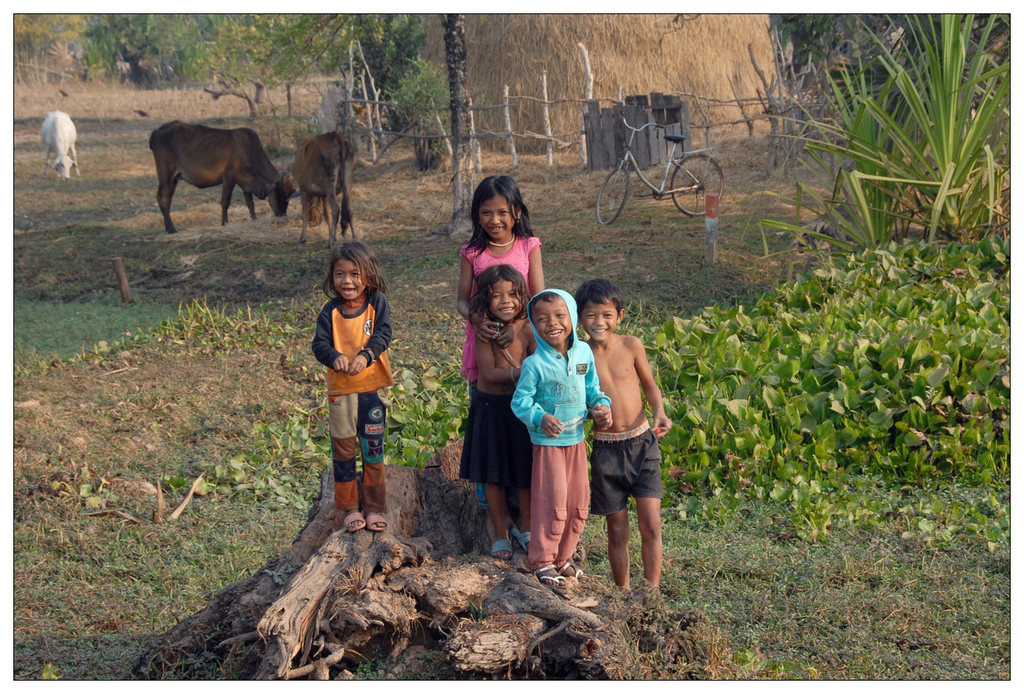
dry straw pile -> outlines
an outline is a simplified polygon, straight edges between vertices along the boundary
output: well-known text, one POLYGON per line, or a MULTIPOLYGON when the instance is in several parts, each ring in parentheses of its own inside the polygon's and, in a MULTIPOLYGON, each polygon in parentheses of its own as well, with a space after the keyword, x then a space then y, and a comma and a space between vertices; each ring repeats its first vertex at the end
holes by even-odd
MULTIPOLYGON (((732 14, 670 15, 555 14, 533 15, 468 15, 465 21, 469 88, 475 106, 501 104, 503 86, 508 84, 510 95, 541 97, 541 71, 547 71, 548 100, 584 98, 585 70, 578 44, 586 46, 593 76, 593 96, 607 106, 622 91, 623 95, 655 93, 690 93, 713 99, 731 100, 738 97, 755 97, 761 84, 750 61, 747 45, 751 45, 758 64, 768 75, 773 66, 768 15, 732 14)), ((511 125, 515 132, 542 133, 540 102, 532 100, 514 100, 511 125)), ((580 128, 582 108, 578 101, 551 107, 551 125, 554 136, 575 133, 580 128)), ((444 49, 441 22, 431 22, 426 54, 443 65, 444 49)), ((498 109, 475 113, 477 130, 504 131, 503 116, 498 109)), ((711 122, 735 121, 741 117, 738 108, 715 108, 711 122)), ((692 120, 699 123, 697 111, 691 104, 692 120)))

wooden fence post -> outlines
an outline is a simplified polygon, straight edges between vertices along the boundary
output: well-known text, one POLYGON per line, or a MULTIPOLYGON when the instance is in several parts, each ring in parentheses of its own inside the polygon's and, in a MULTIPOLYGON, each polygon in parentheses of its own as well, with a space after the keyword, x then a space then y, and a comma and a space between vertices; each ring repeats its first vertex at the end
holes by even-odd
MULTIPOLYGON (((593 87, 593 77, 589 60, 589 56, 586 48, 581 41, 577 45, 580 51, 583 63, 585 78, 584 98, 586 102, 586 108, 589 109, 590 100, 592 99, 593 87)), ((586 133, 587 127, 586 122, 586 116, 584 116, 584 125, 580 140, 580 163, 581 167, 587 165, 590 153, 589 146, 590 148, 589 139, 586 133)), ((589 170, 595 170, 596 167, 591 163, 589 170)))
POLYGON ((132 300, 130 287, 121 257, 115 257, 112 260, 114 270, 119 282, 120 291, 123 304, 129 304, 132 300))
POLYGON ((438 125, 447 149, 449 157, 449 159, 453 159, 453 145, 451 140, 444 128, 439 112, 435 110, 435 119, 438 125))
POLYGON ((553 146, 551 126, 549 112, 547 82, 547 73, 544 69, 541 74, 542 100, 542 121, 545 136, 548 138, 546 144, 546 163, 549 168, 553 165, 553 146))
MULTIPOLYGON (((366 124, 369 134, 370 154, 371 160, 375 162, 377 159, 377 137, 373 132, 373 104, 367 103, 366 115, 366 124)), ((370 98, 366 84, 366 71, 360 77, 361 88, 363 92, 364 98, 369 102, 370 98)))
POLYGON ((717 260, 718 209, 719 207, 719 197, 717 193, 707 193, 705 196, 705 262, 709 264, 714 264, 717 260))
POLYGON ((482 169, 481 156, 481 148, 475 130, 475 122, 473 113, 472 98, 468 97, 469 105, 470 139, 475 161, 475 172, 480 173, 482 169))
POLYGON ((508 135, 509 147, 512 160, 512 169, 518 165, 518 161, 512 129, 511 123, 509 103, 509 87, 506 83, 503 88, 503 107, 505 124, 505 128, 508 135))
POLYGON ((602 135, 602 120, 601 109, 598 101, 590 100, 585 103, 584 110, 584 143, 586 147, 586 163, 588 171, 601 170, 607 166, 607 158, 604 154, 602 135))

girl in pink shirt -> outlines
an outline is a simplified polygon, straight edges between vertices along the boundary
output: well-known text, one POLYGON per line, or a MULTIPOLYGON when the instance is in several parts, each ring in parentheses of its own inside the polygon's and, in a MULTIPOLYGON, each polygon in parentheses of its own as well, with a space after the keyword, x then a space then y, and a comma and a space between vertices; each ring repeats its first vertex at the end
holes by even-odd
POLYGON ((471 311, 471 298, 476 290, 476 277, 487 268, 499 264, 513 265, 526 278, 529 297, 545 289, 540 240, 534 235, 530 222, 529 213, 515 180, 506 174, 486 177, 476 188, 471 209, 471 216, 474 230, 471 238, 460 250, 460 274, 457 297, 457 309, 466 320, 462 360, 462 372, 473 385, 478 377, 474 341, 477 333, 501 346, 510 339, 510 335, 502 335, 496 324, 484 316, 471 311))

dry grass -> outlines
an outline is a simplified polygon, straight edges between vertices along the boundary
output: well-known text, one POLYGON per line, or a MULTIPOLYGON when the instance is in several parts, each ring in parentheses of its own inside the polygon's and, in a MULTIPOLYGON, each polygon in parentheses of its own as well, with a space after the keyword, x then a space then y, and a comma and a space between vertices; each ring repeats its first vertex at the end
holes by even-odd
MULTIPOLYGON (((751 45, 760 68, 768 74, 774 66, 768 32, 768 16, 755 14, 711 14, 685 15, 682 22, 673 22, 675 15, 641 14, 622 15, 610 14, 491 14, 466 16, 469 91, 477 105, 501 104, 502 86, 508 84, 512 95, 541 96, 541 72, 547 70, 548 98, 583 99, 585 87, 585 72, 578 42, 587 48, 593 77, 593 98, 616 99, 621 86, 623 95, 684 92, 722 101, 756 96, 760 82, 750 62, 747 47, 751 45)), ((557 135, 578 129, 580 122, 579 102, 551 107, 552 131, 557 135)), ((541 133, 540 104, 520 101, 513 112, 513 130, 541 133)), ((444 63, 443 35, 439 22, 431 22, 426 53, 431 59, 444 63)), ((478 129, 504 131, 500 110, 476 116, 478 129)), ((738 109, 730 106, 713 114, 714 122, 732 121, 740 117, 738 109)), ((699 120, 695 112, 690 119, 699 120)))
MULTIPOLYGON (((216 100, 200 88, 188 88, 157 90, 133 89, 121 86, 91 82, 63 84, 58 87, 69 95, 61 95, 57 85, 16 85, 13 95, 13 114, 15 119, 42 118, 48 111, 59 110, 67 112, 74 119, 105 119, 122 118, 130 120, 151 119, 160 123, 175 119, 197 120, 215 118, 248 118, 248 106, 241 98, 223 97, 216 100), (136 110, 146 111, 147 116, 141 116, 136 110)), ((320 101, 319 91, 314 85, 293 89, 292 100, 294 113, 312 113, 320 101)), ((283 115, 288 111, 284 88, 270 89, 265 107, 269 113, 276 112, 283 115)))

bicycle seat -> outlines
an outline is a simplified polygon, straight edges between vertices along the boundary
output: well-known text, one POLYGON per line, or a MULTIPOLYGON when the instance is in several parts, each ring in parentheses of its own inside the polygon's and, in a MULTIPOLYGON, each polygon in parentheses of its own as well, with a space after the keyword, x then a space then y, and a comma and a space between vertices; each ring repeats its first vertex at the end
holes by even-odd
POLYGON ((680 144, 684 143, 686 139, 685 136, 678 135, 674 135, 666 134, 664 137, 665 140, 669 142, 680 143, 680 144))

